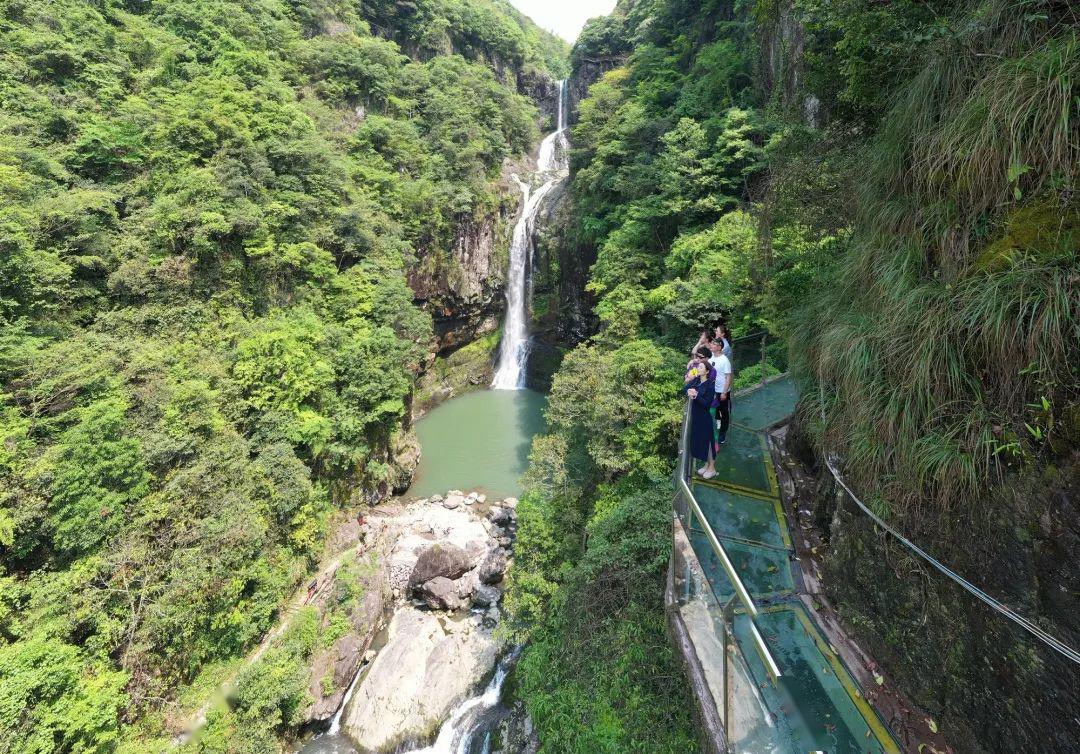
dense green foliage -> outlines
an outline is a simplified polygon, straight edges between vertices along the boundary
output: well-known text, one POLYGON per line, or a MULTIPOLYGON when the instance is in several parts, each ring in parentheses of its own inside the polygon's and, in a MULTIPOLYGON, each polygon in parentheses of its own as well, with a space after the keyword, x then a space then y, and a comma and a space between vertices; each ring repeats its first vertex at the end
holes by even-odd
POLYGON ((312 605, 301 607, 289 619, 288 626, 256 661, 244 666, 228 689, 226 698, 214 699, 207 713, 207 723, 189 745, 189 750, 201 754, 259 754, 279 750, 281 738, 304 722, 303 712, 311 701, 310 666, 315 652, 330 650, 336 641, 350 629, 349 620, 363 596, 364 575, 371 570, 369 562, 358 560, 350 554, 335 573, 326 604, 319 607, 312 605))
MULTIPOLYGON (((1044 476, 1055 489, 1067 486, 1052 469, 1080 440, 1080 310, 1076 168, 1080 161, 1077 17, 1067 3, 1033 0, 1015 4, 953 0, 890 3, 762 0, 753 3, 623 0, 612 16, 589 24, 571 55, 578 74, 608 69, 581 103, 572 140, 573 239, 582 255, 596 255, 589 282, 600 332, 567 356, 551 396, 551 433, 535 442, 509 607, 519 630, 534 637, 520 693, 555 750, 639 751, 626 698, 669 699, 673 723, 641 750, 677 750, 685 728, 669 676, 608 678, 589 658, 661 643, 658 597, 663 560, 641 557, 635 526, 609 531, 594 552, 593 528, 619 510, 627 517, 649 503, 666 510, 662 493, 673 456, 678 370, 699 324, 723 312, 738 333, 765 328, 789 342, 804 393, 803 438, 840 454, 858 487, 893 520, 973 575, 1005 560, 1029 564, 993 586, 1077 644, 1075 619, 1039 582, 1051 532, 1072 530, 1053 493, 990 494, 997 485, 1044 476), (606 563, 617 576, 607 582, 622 597, 614 607, 580 579, 606 563), (655 367, 644 375, 625 371, 630 352, 655 367), (655 570, 617 568, 632 553, 655 570), (593 728, 610 731, 603 744, 590 737, 593 728), (826 423, 820 423, 819 385, 823 388, 826 423), (541 661, 553 668, 550 678, 537 675, 541 661), (561 662, 556 645, 576 660, 561 662)), ((880 539, 858 526, 829 554, 830 588, 856 629, 921 704, 950 721, 962 746, 1005 750, 1019 740, 1030 750, 1059 746, 1064 707, 1044 701, 1076 696, 1077 680, 1019 636, 995 629, 996 647, 967 636, 979 606, 943 587, 928 598, 916 564, 892 552, 912 577, 897 580, 886 559, 867 555, 880 539), (927 640, 927 600, 938 622, 927 640)), ((740 371, 740 384, 765 376, 787 360, 773 351, 762 366, 740 371)), ((666 525, 657 519, 655 548, 667 548, 666 525)))
MULTIPOLYGON (((464 0, 420 2, 100 2, 16 0, 0 12, 0 752, 113 752, 121 739, 159 734, 166 716, 183 719, 173 696, 210 664, 227 662, 249 650, 273 622, 283 599, 319 554, 330 512, 376 486, 400 484, 391 455, 419 360, 431 337, 430 316, 413 306, 405 275, 410 264, 444 257, 459 224, 499 211, 498 176, 503 159, 529 148, 537 136, 535 107, 517 91, 562 65, 560 44, 499 2, 464 0)), ((291 722, 297 700, 268 701, 242 692, 235 715, 291 722)), ((296 685, 269 672, 240 687, 296 685)))

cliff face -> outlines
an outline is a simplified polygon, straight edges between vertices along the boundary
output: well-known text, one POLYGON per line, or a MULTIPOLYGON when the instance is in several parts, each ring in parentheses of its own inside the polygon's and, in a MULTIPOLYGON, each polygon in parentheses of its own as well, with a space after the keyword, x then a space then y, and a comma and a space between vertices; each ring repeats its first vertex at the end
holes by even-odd
MULTIPOLYGON (((466 345, 497 332, 505 309, 505 286, 510 236, 520 208, 520 191, 510 177, 515 173, 524 174, 536 168, 530 157, 505 162, 499 182, 501 202, 484 216, 462 216, 458 221, 453 243, 449 252, 438 250, 419 250, 419 263, 408 272, 408 282, 417 302, 430 312, 434 320, 434 354, 445 356, 466 345)), ((540 112, 541 133, 547 133, 553 126, 558 103, 558 83, 546 76, 518 73, 519 90, 535 102, 540 112)))
POLYGON ((618 67, 623 64, 624 60, 623 56, 599 56, 595 57, 585 57, 579 60, 568 82, 569 120, 571 124, 576 123, 579 103, 588 96, 588 90, 590 86, 600 80, 605 73, 618 67))
MULTIPOLYGON (((952 144, 939 139, 957 124, 960 103, 998 76, 997 61, 1037 59, 1044 41, 1000 46, 1014 20, 1004 14, 984 37, 961 37, 936 52, 965 77, 942 86, 932 65, 900 88, 888 110, 862 109, 882 118, 865 151, 872 159, 888 153, 902 167, 854 176, 862 200, 853 227, 853 253, 837 266, 844 276, 875 268, 858 284, 874 295, 844 295, 818 306, 791 338, 800 371, 823 381, 828 432, 821 444, 839 457, 849 482, 868 503, 876 498, 885 519, 952 569, 1072 647, 1080 643, 1075 562, 1078 556, 1077 498, 1080 481, 1075 369, 1042 311, 1010 321, 1009 340, 1026 346, 984 361, 986 344, 995 342, 990 316, 977 310, 989 299, 996 307, 1065 306, 1077 262, 1054 251, 1067 245, 1075 189, 1049 189, 1055 175, 1069 173, 1046 159, 1056 147, 1053 135, 1017 130, 974 151, 978 132, 952 144), (892 332, 917 332, 916 320, 933 327, 932 343, 962 355, 948 365, 956 380, 941 376, 943 359, 930 356, 913 371, 925 374, 925 382, 889 379, 892 369, 878 344, 859 354, 876 374, 845 383, 836 376, 854 362, 851 352, 821 358, 821 343, 886 342, 892 332), (962 166, 986 158, 1002 176, 1014 151, 1029 150, 1023 189, 985 177, 996 173, 983 165, 979 181, 918 167, 918 153, 962 166), (954 207, 987 206, 977 223, 960 212, 942 217, 926 194, 894 187, 927 185, 926 175, 954 207), (1007 272, 986 263, 1001 249, 1022 246, 1041 263, 1016 263, 1007 272), (897 275, 900 245, 921 250, 919 274, 897 275), (908 231, 930 216, 951 231, 938 241, 908 231), (910 474, 936 449, 948 446, 933 474, 910 474), (991 439, 968 440, 959 426, 986 426, 991 439), (1053 220, 1046 223, 1040 191, 1055 197, 1053 220), (1028 224, 1035 229, 1018 243, 1012 229, 1028 224), (883 218, 885 206, 903 208, 898 221, 883 218), (1013 440, 1016 454, 985 448, 1013 440), (1043 383, 1025 382, 1023 374, 1048 375, 1043 383), (966 484, 959 484, 961 466, 972 470, 966 484), (949 316, 958 310, 975 312, 969 318, 949 316), (932 396, 922 408, 912 395, 932 396), (943 289, 931 280, 951 280, 943 289), (949 446, 942 438, 963 437, 949 446)), ((908 695, 935 718, 954 749, 964 752, 1077 752, 1077 726, 1069 705, 1080 693, 1080 674, 1074 665, 991 610, 878 529, 832 482, 829 472, 820 472, 815 521, 827 545, 823 555, 824 591, 835 600, 848 626, 908 695)), ((784 4, 759 27, 761 89, 792 116, 835 134, 853 119, 823 85, 814 55, 821 55, 821 40, 784 4)), ((1052 87, 1015 105, 1018 122, 1054 108, 1052 87)), ((809 417, 818 415, 812 391, 804 400, 809 417)), ((806 462, 821 469, 807 443, 806 462)), ((1075 307, 1059 321, 1075 324, 1075 307)), ((1010 119, 1002 113, 987 131, 1010 119)))
MULTIPOLYGON (((833 481, 797 423, 788 434, 788 449, 810 468, 817 468, 816 488, 802 490, 803 499, 812 500, 813 522, 824 542, 822 561, 824 593, 835 601, 844 620, 880 665, 918 705, 930 712, 955 749, 962 752, 1007 751, 1075 752, 1075 729, 1060 723, 1071 718, 1071 703, 1080 693, 1080 674, 1071 663, 995 613, 878 529, 833 481)), ((1080 490, 1080 455, 1076 453, 1045 473, 1003 487, 982 501, 983 511, 968 517, 965 528, 977 533, 976 538, 945 538, 930 530, 910 533, 914 539, 978 586, 1026 615, 1038 615, 1040 625, 1075 646, 1080 624, 1075 602, 1080 576, 1074 566, 1080 556, 1080 528, 1077 503, 1080 490)))
POLYGON ((433 315, 435 340, 434 351, 444 354, 496 330, 505 305, 503 294, 507 264, 507 223, 509 212, 508 197, 498 211, 479 219, 468 217, 460 220, 452 248, 448 254, 437 252, 422 253, 418 264, 409 271, 408 281, 418 303, 424 306, 433 315))

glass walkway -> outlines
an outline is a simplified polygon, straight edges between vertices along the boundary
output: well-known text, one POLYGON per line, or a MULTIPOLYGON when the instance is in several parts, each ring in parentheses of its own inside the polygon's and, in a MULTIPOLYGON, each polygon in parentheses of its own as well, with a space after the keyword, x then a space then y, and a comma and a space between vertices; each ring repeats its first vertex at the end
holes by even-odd
POLYGON ((673 569, 674 599, 692 645, 724 732, 720 750, 751 754, 808 754, 816 751, 831 754, 897 754, 901 750, 799 598, 801 579, 766 437, 766 429, 790 415, 798 395, 793 381, 785 377, 734 396, 731 429, 717 461, 718 476, 708 482, 691 478, 689 459, 682 456, 677 484, 673 569))

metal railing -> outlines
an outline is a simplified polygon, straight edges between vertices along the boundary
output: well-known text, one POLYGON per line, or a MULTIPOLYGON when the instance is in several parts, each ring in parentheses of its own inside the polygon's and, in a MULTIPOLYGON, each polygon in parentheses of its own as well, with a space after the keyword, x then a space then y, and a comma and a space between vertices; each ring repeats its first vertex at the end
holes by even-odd
POLYGON ((764 640, 756 623, 759 608, 737 572, 729 555, 709 523, 694 494, 689 482, 691 471, 691 458, 689 453, 690 405, 688 400, 681 431, 679 447, 679 462, 676 472, 677 501, 680 497, 685 504, 685 510, 677 503, 675 511, 687 532, 694 530, 696 517, 697 530, 704 534, 733 588, 734 596, 725 601, 720 598, 711 582, 706 579, 717 603, 722 604, 723 640, 723 708, 721 715, 726 739, 730 740, 730 725, 729 702, 731 685, 729 681, 728 655, 734 630, 734 615, 740 605, 749 619, 750 638, 770 678, 775 682, 784 674, 764 640))

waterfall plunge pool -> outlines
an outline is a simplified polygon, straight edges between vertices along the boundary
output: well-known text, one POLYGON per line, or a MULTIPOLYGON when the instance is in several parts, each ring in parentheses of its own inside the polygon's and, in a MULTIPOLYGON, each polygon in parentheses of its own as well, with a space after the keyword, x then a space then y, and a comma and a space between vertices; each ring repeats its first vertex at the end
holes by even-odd
POLYGON ((546 406, 546 396, 531 390, 483 390, 453 398, 435 408, 415 424, 415 430, 421 445, 422 455, 418 471, 408 494, 415 497, 427 497, 454 489, 483 492, 494 499, 520 495, 519 477, 526 471, 532 438, 544 429, 543 411, 546 406))

